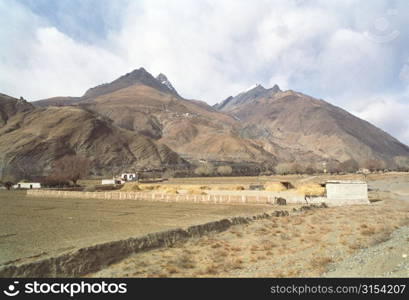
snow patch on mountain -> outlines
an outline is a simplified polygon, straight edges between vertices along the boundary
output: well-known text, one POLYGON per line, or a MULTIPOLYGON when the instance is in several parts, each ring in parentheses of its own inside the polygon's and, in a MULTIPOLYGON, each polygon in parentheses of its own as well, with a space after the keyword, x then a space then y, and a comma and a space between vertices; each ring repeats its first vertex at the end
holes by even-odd
POLYGON ((177 94, 177 92, 176 90, 166 76, 162 73, 160 73, 156 78, 161 84, 165 85, 168 89, 177 94))

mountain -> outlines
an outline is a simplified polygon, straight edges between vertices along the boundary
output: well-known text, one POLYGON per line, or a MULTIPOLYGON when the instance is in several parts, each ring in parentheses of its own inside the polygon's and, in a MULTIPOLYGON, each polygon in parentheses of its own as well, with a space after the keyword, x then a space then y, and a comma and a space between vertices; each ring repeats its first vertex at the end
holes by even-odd
POLYGON ((274 156, 260 147, 256 142, 240 137, 234 129, 238 124, 234 118, 219 112, 204 102, 195 100, 188 100, 181 97, 163 74, 154 79, 145 69, 141 68, 104 85, 89 89, 81 99, 74 104, 111 120, 114 124, 121 128, 132 131, 165 144, 188 160, 195 161, 203 159, 212 160, 240 162, 245 161, 255 162, 270 161, 275 161, 274 156))
POLYGON ((310 152, 325 159, 334 159, 341 162, 351 159, 361 162, 370 159, 376 159, 384 161, 387 165, 393 166, 395 156, 409 156, 409 148, 385 132, 367 122, 356 117, 344 110, 321 100, 293 91, 282 91, 276 86, 271 89, 266 89, 261 86, 256 86, 255 88, 231 98, 216 106, 220 111, 235 117, 245 124, 240 131, 242 137, 260 141, 265 149, 272 144, 280 146, 292 153, 300 150, 310 152))
POLYGON ((31 102, 34 106, 38 107, 57 106, 64 106, 76 104, 74 103, 82 98, 78 97, 66 97, 56 96, 58 97, 54 97, 31 102))
POLYGON ((133 71, 124 75, 117 79, 109 83, 103 84, 96 87, 90 89, 84 94, 82 98, 85 99, 94 98, 103 95, 111 93, 134 85, 142 85, 147 86, 164 93, 168 93, 173 95, 177 95, 176 91, 171 89, 165 84, 159 81, 155 78, 143 68, 141 68, 133 71))
POLYGON ((275 164, 279 162, 294 162, 318 164, 325 162, 344 162, 352 159, 361 164, 370 159, 382 160, 387 167, 396 167, 395 161, 397 157, 409 157, 408 147, 380 129, 336 106, 295 91, 283 91, 276 85, 271 88, 266 88, 258 84, 211 107, 203 101, 185 99, 179 95, 167 77, 162 74, 155 77, 141 67, 111 82, 91 88, 80 98, 53 98, 32 103, 37 106, 69 106, 81 109, 110 122, 112 126, 129 134, 136 134, 156 143, 166 145, 184 159, 194 164, 201 160, 229 163, 252 163, 261 166, 275 164))
POLYGON ((228 110, 232 108, 241 104, 248 103, 258 99, 271 97, 275 95, 276 93, 281 92, 280 88, 276 84, 273 88, 265 89, 261 84, 257 84, 251 87, 245 91, 235 96, 235 97, 231 96, 226 99, 219 104, 214 105, 214 108, 221 110, 228 110))
POLYGON ((151 168, 169 165, 186 165, 186 162, 166 146, 134 132, 124 130, 116 126, 109 120, 77 106, 71 106, 59 107, 51 106, 43 108, 37 108, 24 100, 20 100, 4 95, 0 95, 0 110, 3 121, 0 125, 0 174, 5 175, 18 173, 21 177, 27 173, 40 175, 51 168, 53 162, 62 157, 75 154, 87 157, 91 162, 93 174, 111 174, 115 171, 144 167, 151 168))

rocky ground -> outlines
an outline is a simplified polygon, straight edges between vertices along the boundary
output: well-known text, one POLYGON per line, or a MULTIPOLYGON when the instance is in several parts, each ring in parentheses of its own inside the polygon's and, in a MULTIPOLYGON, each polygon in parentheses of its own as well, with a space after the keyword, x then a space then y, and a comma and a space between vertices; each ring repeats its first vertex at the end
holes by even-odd
POLYGON ((409 277, 409 226, 405 226, 397 230, 392 234, 390 239, 384 242, 369 248, 360 250, 340 263, 334 264, 329 267, 329 271, 322 276, 328 277, 409 277))

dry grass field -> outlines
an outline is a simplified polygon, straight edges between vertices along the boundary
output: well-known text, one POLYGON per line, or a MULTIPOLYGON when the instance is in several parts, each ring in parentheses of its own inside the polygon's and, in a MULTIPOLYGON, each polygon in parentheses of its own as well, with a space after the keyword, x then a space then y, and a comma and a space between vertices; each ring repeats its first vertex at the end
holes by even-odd
POLYGON ((299 215, 267 220, 261 220, 245 225, 238 225, 225 232, 202 237, 174 247, 137 254, 95 274, 88 274, 94 277, 116 277, 120 276, 137 277, 318 277, 323 275, 330 266, 342 261, 359 250, 372 247, 387 241, 396 229, 409 225, 409 198, 404 196, 409 187, 409 176, 400 174, 389 174, 385 175, 371 175, 370 183, 374 188, 370 191, 371 205, 334 207, 309 211, 299 215), (392 186, 394 191, 387 191, 392 186))
POLYGON ((399 204, 390 199, 392 203, 369 206, 361 206, 330 208, 311 211, 299 215, 269 220, 262 220, 246 225, 238 225, 226 232, 196 239, 172 248, 162 249, 135 255, 92 276, 113 277, 123 276, 136 277, 269 277, 302 277, 319 276, 326 271, 328 265, 341 260, 359 249, 365 248, 387 240, 391 233, 396 229, 405 225, 409 225, 409 204, 406 211, 401 209, 399 204))

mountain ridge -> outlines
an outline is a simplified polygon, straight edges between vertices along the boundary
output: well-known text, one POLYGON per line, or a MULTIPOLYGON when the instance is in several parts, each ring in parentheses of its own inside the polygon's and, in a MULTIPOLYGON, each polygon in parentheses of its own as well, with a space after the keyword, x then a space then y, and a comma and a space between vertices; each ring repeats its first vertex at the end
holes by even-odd
POLYGON ((329 103, 292 90, 282 91, 278 85, 268 88, 258 84, 213 106, 202 101, 185 99, 178 94, 166 76, 160 73, 156 78, 141 67, 108 83, 89 89, 81 98, 71 102, 62 100, 58 104, 78 106, 110 120, 116 126, 162 143, 192 163, 202 160, 233 162, 251 162, 259 164, 285 162, 309 162, 319 164, 325 161, 335 161, 344 162, 352 159, 361 164, 366 160, 375 159, 383 161, 386 166, 394 167, 395 156, 409 156, 409 148, 385 132, 367 122, 356 117, 344 110, 329 103))

